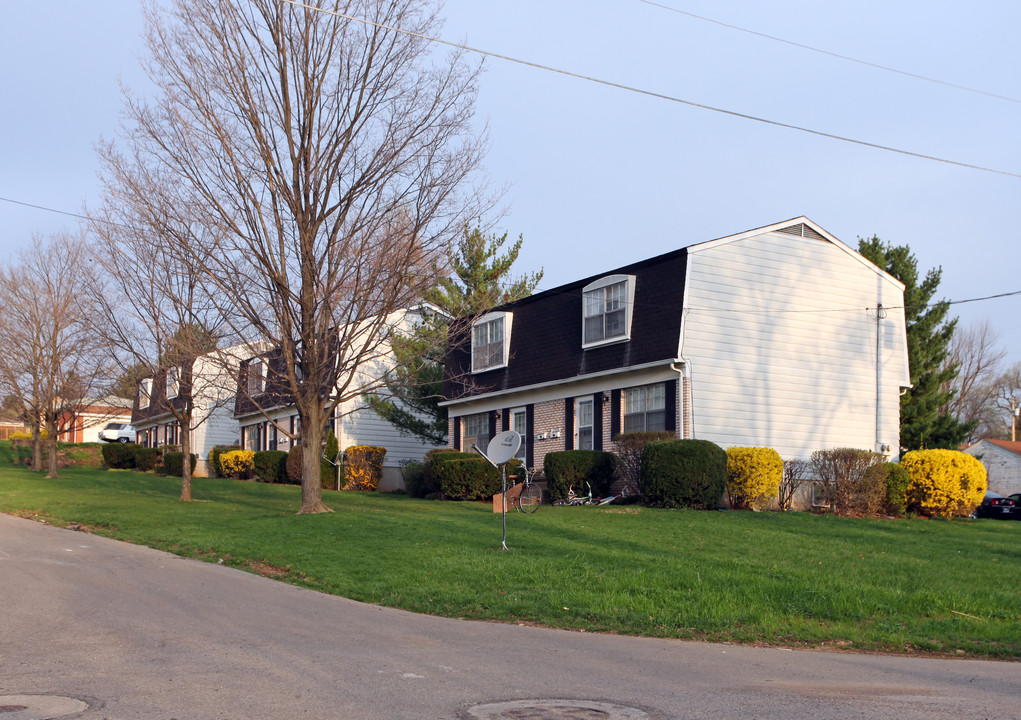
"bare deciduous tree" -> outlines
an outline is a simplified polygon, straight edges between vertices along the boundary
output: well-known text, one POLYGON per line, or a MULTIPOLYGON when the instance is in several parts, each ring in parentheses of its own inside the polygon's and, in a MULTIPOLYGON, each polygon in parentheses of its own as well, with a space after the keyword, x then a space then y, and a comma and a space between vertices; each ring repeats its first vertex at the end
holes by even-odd
POLYGON ((21 253, 17 264, 0 269, 0 306, 5 307, 0 322, 0 344, 6 349, 0 356, 0 382, 5 393, 20 399, 33 432, 33 469, 42 470, 40 425, 47 430, 48 477, 58 477, 57 440, 63 419, 77 414, 83 407, 85 398, 94 391, 106 366, 105 346, 88 330, 86 309, 81 302, 80 290, 90 283, 91 269, 80 237, 60 234, 47 241, 35 238, 32 247, 21 253))
POLYGON ((482 215, 482 199, 470 182, 482 156, 482 140, 471 128, 478 70, 456 52, 444 58, 431 57, 425 36, 437 32, 438 21, 432 0, 316 0, 314 8, 273 0, 174 0, 167 11, 148 14, 149 76, 157 90, 151 103, 128 98, 125 171, 143 180, 136 185, 156 192, 132 201, 169 215, 169 224, 205 229, 176 238, 176 253, 193 259, 202 272, 204 285, 238 335, 276 348, 283 358, 285 379, 301 420, 301 444, 316 451, 304 453, 301 512, 329 511, 322 501, 319 458, 327 421, 338 403, 366 391, 355 371, 381 354, 396 311, 413 305, 423 289, 435 284, 421 262, 456 237, 466 219, 482 215))
POLYGON ((141 366, 162 392, 149 398, 147 407, 176 421, 183 458, 181 501, 191 501, 191 468, 192 432, 208 420, 213 411, 232 399, 236 386, 237 358, 228 351, 218 354, 224 319, 203 285, 203 258, 179 251, 184 245, 199 249, 210 245, 194 239, 193 234, 208 231, 200 225, 182 222, 156 201, 167 198, 159 189, 144 184, 157 179, 150 174, 138 174, 110 143, 100 145, 100 154, 105 166, 103 209, 89 213, 94 263, 104 270, 89 291, 93 331, 115 349, 121 371, 141 366), (205 355, 216 357, 218 368, 213 372, 196 372, 196 362, 205 355), (233 367, 225 367, 228 358, 233 358, 233 367), (201 411, 195 405, 200 399, 201 411))
POLYGON ((997 379, 996 385, 997 389, 996 404, 999 411, 1000 422, 1006 421, 1003 425, 1004 435, 1008 434, 1005 427, 1009 426, 1010 439, 1016 442, 1019 417, 1019 408, 1021 408, 1021 362, 1017 362, 997 379))
POLYGON ((953 415, 963 424, 972 426, 970 441, 986 437, 995 431, 997 423, 996 414, 997 380, 1001 373, 1001 363, 1006 353, 996 345, 1000 337, 987 320, 978 324, 957 328, 949 344, 945 367, 956 366, 959 370, 958 375, 945 389, 953 392, 953 396, 943 411, 953 415))

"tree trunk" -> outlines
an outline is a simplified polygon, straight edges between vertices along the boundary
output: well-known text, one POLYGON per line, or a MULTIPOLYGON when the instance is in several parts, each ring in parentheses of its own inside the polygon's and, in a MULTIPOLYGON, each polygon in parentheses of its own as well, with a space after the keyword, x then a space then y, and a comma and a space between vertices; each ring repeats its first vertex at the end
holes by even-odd
POLYGON ((42 442, 38 422, 33 424, 32 433, 32 461, 31 468, 33 471, 40 472, 43 470, 42 455, 42 442))
POLYGON ((191 491, 191 482, 192 474, 190 458, 191 448, 190 417, 187 421, 179 421, 181 435, 182 463, 182 473, 181 502, 189 502, 192 500, 191 491))
POLYGON ((308 514, 333 512, 322 500, 321 464, 323 437, 322 403, 302 414, 301 440, 302 446, 302 503, 298 514, 308 514))
POLYGON ((57 425, 55 421, 47 419, 46 426, 48 437, 46 441, 49 452, 48 463, 48 471, 45 477, 49 479, 58 478, 57 437, 57 425))

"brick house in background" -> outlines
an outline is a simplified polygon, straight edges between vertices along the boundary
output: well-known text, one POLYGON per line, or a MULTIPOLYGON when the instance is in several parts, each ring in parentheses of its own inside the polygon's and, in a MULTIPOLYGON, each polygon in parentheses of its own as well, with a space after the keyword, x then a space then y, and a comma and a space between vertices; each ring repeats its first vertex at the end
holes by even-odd
POLYGON ((1021 492, 1021 441, 1013 441, 985 439, 975 443, 964 449, 965 452, 976 457, 981 461, 987 472, 989 490, 1005 496, 1021 492))
POLYGON ((807 218, 799 218, 684 248, 545 291, 499 307, 473 321, 470 336, 452 346, 447 358, 444 392, 451 448, 468 449, 473 441, 483 447, 496 432, 513 428, 523 436, 521 455, 528 466, 541 466, 546 452, 568 449, 614 450, 613 437, 622 431, 667 430, 682 438, 706 439, 723 446, 773 447, 786 459, 807 457, 817 449, 852 447, 877 451, 895 459, 899 454, 899 395, 909 381, 902 284, 807 218))

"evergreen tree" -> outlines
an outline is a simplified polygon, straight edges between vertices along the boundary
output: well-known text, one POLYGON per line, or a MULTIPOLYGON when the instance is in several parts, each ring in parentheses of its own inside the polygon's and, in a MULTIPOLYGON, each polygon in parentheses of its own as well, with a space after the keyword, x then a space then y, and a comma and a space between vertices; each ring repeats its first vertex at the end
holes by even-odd
POLYGON ((439 406, 442 395, 443 370, 450 320, 476 317, 492 308, 530 295, 542 278, 543 270, 514 279, 508 276, 523 243, 522 235, 504 250, 509 235, 486 235, 481 228, 466 226, 460 239, 447 259, 451 274, 441 279, 437 286, 423 294, 422 321, 411 336, 395 337, 392 342, 396 363, 394 375, 387 384, 388 396, 373 395, 368 398, 369 405, 384 419, 392 423, 404 434, 416 437, 431 444, 444 444, 447 440, 447 410, 439 406))
POLYGON ((859 238, 859 253, 903 283, 908 351, 912 388, 901 397, 900 418, 900 445, 907 450, 944 448, 955 449, 966 439, 971 429, 971 423, 963 423, 944 411, 954 394, 950 385, 959 372, 959 365, 947 361, 950 342, 958 319, 947 319, 950 303, 946 299, 931 303, 941 279, 942 268, 932 268, 921 279, 915 257, 908 246, 893 246, 874 236, 867 240, 859 238))

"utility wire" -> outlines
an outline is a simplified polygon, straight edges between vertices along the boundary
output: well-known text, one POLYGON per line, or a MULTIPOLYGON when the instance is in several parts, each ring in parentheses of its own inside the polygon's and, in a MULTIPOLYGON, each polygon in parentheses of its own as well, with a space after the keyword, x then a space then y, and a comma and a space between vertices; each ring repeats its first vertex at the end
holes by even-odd
POLYGON ((915 152, 826 132, 703 104, 658 92, 647 90, 497 53, 360 18, 344 13, 316 7, 293 0, 282 0, 290 5, 327 14, 389 31, 401 33, 431 42, 506 61, 630 92, 752 121, 880 150, 965 168, 1017 178, 1021 178, 1021 173, 1006 171, 915 152))
POLYGON ((742 32, 802 49, 904 76, 960 90, 1015 103, 1021 104, 1021 99, 981 90, 902 70, 854 57, 841 54, 743 27, 723 22, 718 20, 675 8, 652 0, 636 0, 642 3, 726 28, 742 32))
MULTIPOLYGON (((0 202, 5 202, 93 222, 98 222, 130 230, 135 228, 111 221, 93 218, 84 215, 12 199, 0 196, 0 202)), ((958 300, 945 300, 921 306, 884 306, 884 309, 926 309, 944 304, 953 305, 977 302, 1021 295, 1021 290, 1007 292, 973 298, 958 300)), ((816 309, 760 311, 767 314, 784 313, 821 313, 857 311, 862 308, 820 308, 816 309)), ((576 296, 580 298, 584 294, 576 290, 563 291, 552 288, 547 290, 537 290, 533 295, 544 293, 576 296)), ((746 309, 730 308, 724 309, 716 308, 688 307, 683 309, 718 312, 722 311, 751 313, 756 311, 746 309)), ((500 287, 510 288, 514 286, 514 282, 496 283, 500 287)), ((662 308, 662 306, 634 302, 634 306, 646 306, 662 308)))

